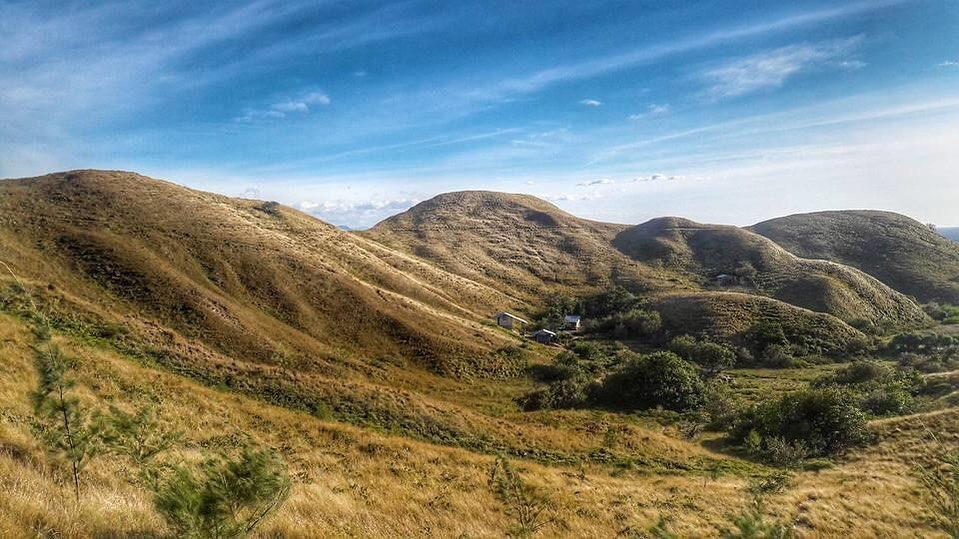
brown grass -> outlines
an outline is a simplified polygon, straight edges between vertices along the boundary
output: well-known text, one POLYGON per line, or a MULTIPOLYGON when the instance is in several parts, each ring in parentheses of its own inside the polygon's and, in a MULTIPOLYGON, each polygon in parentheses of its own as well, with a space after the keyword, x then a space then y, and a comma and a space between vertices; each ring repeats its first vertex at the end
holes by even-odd
MULTIPOLYGON (((510 455, 527 480, 550 498, 556 523, 541 536, 608 537, 642 532, 664 516, 680 536, 711 536, 749 503, 745 484, 769 469, 717 451, 714 434, 690 442, 655 419, 588 410, 521 413, 513 400, 531 388, 528 378, 506 376, 496 350, 522 342, 484 319, 498 308, 521 306, 552 285, 585 291, 618 274, 657 291, 683 289, 708 297, 691 276, 650 268, 607 247, 621 226, 574 220, 535 200, 474 196, 491 212, 521 210, 514 224, 528 244, 500 232, 493 247, 458 257, 467 269, 450 272, 361 235, 348 234, 292 210, 206 194, 130 174, 88 171, 0 183, 0 255, 23 280, 32 299, 55 321, 55 341, 78 361, 78 390, 86 403, 132 409, 149 404, 186 437, 169 457, 188 460, 251 442, 278 449, 289 464, 295 482, 290 500, 260 531, 261 536, 431 536, 502 537, 510 522, 486 482, 497 452, 510 455), (489 261, 502 261, 501 272, 524 267, 507 287, 476 276, 489 261), (546 271, 568 257, 582 269, 551 281, 546 271)), ((163 536, 169 533, 128 462, 99 456, 86 470, 81 503, 71 501, 66 463, 50 456, 33 437, 29 393, 35 384, 27 310, 5 276, 0 282, 0 364, 0 536, 163 536)), ((905 472, 919 422, 880 423, 887 440, 828 471, 801 473, 790 490, 769 500, 769 513, 794 520, 808 536, 935 534, 915 504, 914 482, 905 472)), ((848 327, 829 315, 816 315, 771 299, 744 296, 762 312, 779 309, 804 320, 823 320, 823 330, 841 334, 848 327)), ((942 433, 956 433, 954 411, 922 417, 942 433)), ((531 362, 549 361, 556 349, 529 344, 524 350, 531 362)), ((465 247, 481 236, 457 236, 465 247)))

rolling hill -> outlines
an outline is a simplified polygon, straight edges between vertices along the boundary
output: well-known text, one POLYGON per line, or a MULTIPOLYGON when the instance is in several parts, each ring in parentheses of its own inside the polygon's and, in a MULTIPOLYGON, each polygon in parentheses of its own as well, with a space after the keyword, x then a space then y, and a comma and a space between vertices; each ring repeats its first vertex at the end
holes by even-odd
MULTIPOLYGON (((451 272, 475 280, 536 305, 542 302, 549 291, 558 290, 581 296, 614 283, 651 295, 670 294, 674 302, 729 289, 715 285, 716 276, 727 274, 737 278, 736 292, 765 296, 798 308, 791 319, 797 320, 817 312, 834 316, 843 327, 850 323, 882 331, 924 324, 926 317, 913 302, 869 276, 843 265, 798 258, 760 235, 734 227, 702 225, 678 218, 661 218, 634 227, 579 219, 535 197, 487 192, 463 192, 440 195, 376 225, 366 235, 389 246, 416 255, 451 272), (750 274, 739 277, 748 267, 750 274)), ((704 321, 714 316, 710 298, 691 302, 688 308, 699 308, 704 321)), ((781 309, 748 309, 739 312, 750 320, 785 312, 781 309)))
POLYGON ((44 282, 107 319, 121 313, 203 342, 218 353, 255 363, 272 364, 281 356, 331 368, 371 357, 406 356, 443 369, 442 361, 483 355, 509 344, 509 339, 479 322, 509 302, 494 290, 443 271, 275 203, 233 199, 192 190, 134 174, 119 172, 79 171, 0 183, 0 254, 23 277, 44 282))
POLYGON ((802 257, 829 260, 857 268, 899 291, 914 297, 921 302, 959 303, 959 245, 944 238, 922 223, 895 213, 875 211, 832 211, 794 215, 770 220, 755 225, 750 229, 769 238, 791 252, 802 257))
MULTIPOLYGON (((587 293, 617 282, 643 292, 673 331, 702 333, 733 340, 761 319, 779 320, 790 340, 836 351, 864 337, 841 317, 869 316, 884 308, 906 323, 915 307, 876 281, 841 265, 803 260, 744 230, 666 219, 632 227, 581 220, 532 197, 471 192, 445 195, 364 233, 347 232, 275 203, 207 194, 125 171, 75 171, 0 182, 0 389, 0 536, 170 536, 170 532, 128 459, 114 454, 95 455, 85 464, 80 500, 63 494, 70 464, 41 442, 36 411, 38 320, 49 321, 51 341, 68 357, 77 402, 95 412, 149 410, 180 435, 166 462, 193 463, 252 444, 267 447, 282 455, 292 479, 290 498, 256 536, 502 536, 514 523, 489 478, 497 454, 505 456, 548 503, 552 520, 543 534, 578 536, 643 535, 663 522, 679 536, 714 536, 752 505, 751 487, 775 470, 717 447, 717 433, 695 434, 660 412, 642 415, 598 408, 521 411, 516 402, 536 387, 523 367, 548 362, 562 349, 537 345, 492 325, 488 315, 502 308, 533 310, 550 290, 587 293), (745 277, 746 261, 756 270, 750 281, 718 286, 717 272, 745 277), (792 304, 822 297, 824 313, 792 304), (805 295, 790 297, 791 285, 805 295)), ((912 418, 882 420, 882 442, 817 471, 796 470, 789 490, 766 499, 769 517, 788 518, 802 532, 835 536, 869 531, 886 536, 934 532, 907 477, 924 424, 952 434, 956 412, 950 409, 912 418)), ((800 387, 835 366, 736 373, 729 387, 762 396, 800 387)))
POLYGON ((685 219, 675 218, 659 218, 620 232, 612 242, 618 249, 645 264, 701 277, 705 286, 715 289, 730 289, 766 296, 794 306, 821 313, 827 313, 853 325, 896 328, 924 323, 925 316, 913 302, 875 279, 855 269, 826 261, 801 259, 766 238, 739 227, 701 224, 685 219))
POLYGON ((532 196, 481 191, 466 191, 439 195, 379 223, 365 233, 368 237, 431 262, 451 272, 499 289, 513 297, 536 303, 541 301, 546 292, 557 289, 571 291, 597 290, 614 282, 649 290, 668 287, 668 277, 628 258, 610 247, 611 240, 626 226, 581 219, 565 212, 553 205, 532 196))

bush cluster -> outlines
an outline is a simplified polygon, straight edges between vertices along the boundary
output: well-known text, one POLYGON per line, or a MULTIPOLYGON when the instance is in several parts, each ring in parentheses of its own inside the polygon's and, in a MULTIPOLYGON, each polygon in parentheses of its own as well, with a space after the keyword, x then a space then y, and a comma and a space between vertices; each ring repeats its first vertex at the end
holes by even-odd
POLYGON ((527 410, 573 408, 587 406, 602 406, 625 411, 632 411, 659 408, 676 411, 687 411, 704 407, 707 400, 707 387, 695 366, 671 352, 661 352, 645 355, 636 354, 623 347, 601 347, 594 344, 578 344, 573 349, 560 355, 553 366, 541 369, 537 375, 545 385, 521 398, 520 405, 527 410))
POLYGON ((896 335, 885 349, 888 354, 898 358, 901 367, 910 367, 925 373, 941 372, 959 369, 959 337, 943 335, 925 335, 912 332, 896 335))
POLYGON ((718 375, 722 371, 732 367, 736 364, 737 360, 736 354, 728 347, 712 342, 699 340, 688 335, 684 335, 673 339, 670 343, 669 349, 683 359, 700 366, 705 376, 710 377, 718 375))
POLYGON ((786 395, 777 400, 754 405, 743 412, 731 428, 729 437, 732 441, 760 454, 793 452, 802 456, 820 457, 840 454, 852 448, 866 444, 871 438, 866 421, 866 416, 858 406, 855 398, 849 391, 836 387, 810 388, 786 395))
POLYGON ((923 306, 924 311, 932 318, 944 324, 959 324, 959 306, 945 304, 941 304, 934 302, 932 302, 923 306))

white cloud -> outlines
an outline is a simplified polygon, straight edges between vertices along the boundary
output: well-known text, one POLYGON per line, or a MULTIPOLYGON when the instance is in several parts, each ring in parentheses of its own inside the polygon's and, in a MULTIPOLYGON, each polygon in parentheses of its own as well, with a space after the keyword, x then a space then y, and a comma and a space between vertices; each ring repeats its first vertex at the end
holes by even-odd
POLYGON ((846 69, 853 70, 857 70, 865 68, 868 64, 865 62, 858 60, 847 60, 839 62, 839 67, 846 69))
POLYGON ((736 59, 719 66, 711 68, 699 75, 709 85, 705 94, 712 99, 731 98, 763 90, 782 86, 786 80, 802 72, 810 71, 827 66, 834 66, 850 68, 861 67, 865 65, 857 60, 844 57, 852 53, 862 40, 860 36, 847 39, 826 41, 814 44, 800 44, 787 46, 736 59))
POLYGON ((601 106, 603 103, 600 101, 593 99, 584 99, 579 102, 579 103, 584 106, 593 108, 601 106))
POLYGON ((656 104, 650 104, 645 112, 633 114, 628 117, 631 120, 639 120, 667 115, 671 113, 671 106, 667 104, 660 105, 656 104))
POLYGON ((582 187, 602 185, 607 185, 614 184, 615 180, 608 178, 600 178, 602 179, 597 179, 585 182, 579 183, 577 185, 582 187))
POLYGON ((938 67, 955 67, 959 66, 959 61, 958 61, 948 60, 950 61, 945 61, 938 64, 938 67))
POLYGON ((418 203, 419 199, 373 199, 362 201, 330 200, 321 202, 305 201, 300 202, 297 206, 300 210, 316 216, 328 222, 339 225, 347 224, 353 227, 371 225, 383 219, 404 211, 418 203))
POLYGON ((309 92, 296 99, 291 99, 274 103, 264 109, 246 108, 241 116, 234 118, 234 121, 241 122, 249 122, 259 119, 277 119, 284 118, 291 114, 303 114, 311 111, 311 107, 320 106, 328 106, 331 102, 329 96, 320 92, 309 92))
POLYGON ((630 183, 638 183, 660 181, 680 181, 688 178, 684 175, 668 175, 656 173, 646 176, 641 176, 630 179, 630 183))

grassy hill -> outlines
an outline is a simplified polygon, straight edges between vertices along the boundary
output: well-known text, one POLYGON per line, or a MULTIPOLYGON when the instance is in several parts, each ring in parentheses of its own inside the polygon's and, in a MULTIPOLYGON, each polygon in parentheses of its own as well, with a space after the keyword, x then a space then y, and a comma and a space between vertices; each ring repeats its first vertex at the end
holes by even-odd
MULTIPOLYGON (((633 227, 579 219, 535 197, 487 192, 465 192, 440 195, 376 225, 366 235, 388 246, 411 253, 456 274, 481 282, 519 299, 538 305, 551 290, 583 295, 614 283, 650 295, 681 292, 687 298, 717 290, 716 277, 725 273, 737 278, 736 291, 761 295, 798 307, 796 318, 812 312, 828 313, 843 322, 880 331, 921 325, 928 319, 912 301, 867 275, 843 265, 797 258, 764 237, 736 227, 702 225, 678 218, 661 218, 633 227)), ((741 313, 755 323, 767 310, 748 310, 741 313)), ((705 308, 699 314, 706 326, 713 311, 705 308)), ((689 308, 704 307, 710 300, 690 302, 689 308)))
POLYGON ((835 261, 860 269, 899 291, 917 298, 921 302, 959 303, 959 245, 944 238, 923 224, 900 214, 876 211, 833 211, 796 215, 770 220, 755 225, 750 229, 769 238, 798 256, 835 261))
POLYGON ((366 233, 368 237, 432 262, 447 270, 499 289, 513 297, 538 303, 547 290, 561 289, 571 291, 596 290, 615 282, 642 289, 657 289, 669 286, 669 276, 638 263, 610 248, 611 241, 626 226, 599 222, 577 218, 542 200, 531 196, 480 191, 468 191, 443 194, 421 203, 407 211, 382 221, 366 233))
MULTIPOLYGON (((512 522, 487 484, 493 459, 491 455, 442 446, 320 418, 203 384, 138 362, 85 339, 59 333, 53 338, 77 363, 77 385, 85 401, 132 410, 148 405, 183 437, 167 458, 193 462, 211 451, 230 451, 246 441, 281 448, 293 478, 290 500, 257 532, 256 537, 316 536, 434 536, 502 537, 512 522)), ((538 415, 538 421, 571 425, 560 433, 566 449, 581 445, 604 459, 572 465, 518 459, 517 468, 549 500, 553 522, 540 536, 614 536, 626 529, 643 532, 665 518, 671 531, 682 536, 717 536, 719 527, 732 527, 732 518, 751 506, 749 485, 770 473, 766 469, 706 450, 710 439, 688 441, 675 430, 595 413, 565 412, 561 415, 538 415), (715 473, 694 468, 703 460, 717 464, 715 473), (614 462, 615 455, 632 455, 632 461, 614 462)), ((67 463, 52 457, 33 436, 31 395, 36 379, 30 353, 31 331, 22 320, 0 313, 0 340, 6 377, 0 377, 0 537, 167 537, 171 533, 154 509, 147 489, 131 475, 129 461, 105 454, 91 459, 84 471, 83 496, 78 504, 64 488, 69 474, 67 463)), ((916 418, 889 420, 876 425, 884 441, 827 470, 796 473, 787 492, 766 497, 765 512, 775 517, 797 521, 799 530, 814 535, 934 536, 936 532, 917 503, 907 469, 923 449, 916 441, 927 427, 942 433, 956 433, 957 412, 949 410, 916 418)), ((536 430, 517 422, 512 428, 523 436, 536 430)))
POLYGON ((481 322, 510 301, 493 289, 443 271, 275 203, 234 199, 190 190, 168 183, 124 172, 77 171, 30 179, 0 182, 0 256, 25 278, 43 283, 58 301, 69 301, 113 323, 131 316, 153 340, 162 340, 164 330, 202 342, 218 353, 260 365, 294 362, 316 370, 360 367, 365 358, 405 357, 442 371, 460 360, 471 361, 514 342, 481 322))
POLYGON ((678 218, 661 218, 621 231, 612 243, 623 252, 647 265, 698 276, 705 287, 753 293, 776 299, 788 304, 821 313, 826 313, 860 327, 897 328, 924 323, 925 316, 913 302, 871 277, 850 267, 818 260, 808 260, 797 257, 763 236, 738 227, 701 224, 678 218))

